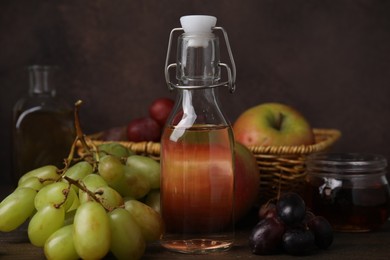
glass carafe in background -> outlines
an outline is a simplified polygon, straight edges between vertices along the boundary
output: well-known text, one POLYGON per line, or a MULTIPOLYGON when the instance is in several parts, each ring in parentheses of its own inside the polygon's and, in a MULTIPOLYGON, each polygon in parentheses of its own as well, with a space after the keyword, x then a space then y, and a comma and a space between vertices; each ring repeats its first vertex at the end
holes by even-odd
MULTIPOLYGON (((180 36, 178 42, 178 55, 176 64, 166 65, 166 77, 169 87, 177 91, 176 104, 164 129, 161 141, 161 208, 166 230, 161 242, 164 247, 170 250, 185 253, 204 253, 227 250, 232 247, 234 240, 234 143, 232 129, 221 110, 218 99, 218 86, 229 86, 233 91, 235 70, 230 48, 228 48, 233 67, 233 73, 230 73, 230 68, 224 64, 228 71, 229 81, 220 84, 219 40, 212 32, 216 21, 215 17, 205 16, 186 16, 181 18, 182 27, 185 33, 180 36), (176 75, 178 83, 174 84, 170 82, 168 69, 176 66, 176 75)), ((168 48, 167 63, 168 63, 172 32, 168 48)))
POLYGON ((44 165, 51 164, 61 167, 70 150, 72 143, 75 139, 72 107, 60 98, 56 96, 56 90, 54 84, 55 68, 50 66, 33 65, 28 68, 30 81, 28 96, 22 98, 15 104, 13 112, 13 162, 12 181, 16 184, 20 176, 31 170, 44 165))

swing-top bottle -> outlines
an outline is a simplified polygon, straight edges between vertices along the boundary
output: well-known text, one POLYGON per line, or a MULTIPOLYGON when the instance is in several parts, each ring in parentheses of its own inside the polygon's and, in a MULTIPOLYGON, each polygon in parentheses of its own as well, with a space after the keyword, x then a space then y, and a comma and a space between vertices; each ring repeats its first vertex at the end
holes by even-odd
POLYGON ((218 98, 218 88, 224 86, 234 91, 235 66, 225 30, 221 27, 215 27, 216 18, 211 16, 185 16, 180 19, 182 28, 177 28, 172 30, 169 41, 165 71, 166 80, 169 88, 177 91, 176 103, 164 129, 161 141, 161 208, 166 230, 161 242, 164 247, 176 252, 189 253, 204 253, 227 250, 232 247, 234 240, 234 140, 231 126, 221 110, 218 98), (219 38, 213 32, 220 29, 224 36, 231 62, 231 68, 226 64, 220 62, 219 38), (176 63, 168 65, 173 33, 180 30, 185 30, 178 38, 176 63), (169 69, 176 67, 176 84, 170 81, 169 69), (221 82, 221 67, 227 69, 227 82, 221 82))

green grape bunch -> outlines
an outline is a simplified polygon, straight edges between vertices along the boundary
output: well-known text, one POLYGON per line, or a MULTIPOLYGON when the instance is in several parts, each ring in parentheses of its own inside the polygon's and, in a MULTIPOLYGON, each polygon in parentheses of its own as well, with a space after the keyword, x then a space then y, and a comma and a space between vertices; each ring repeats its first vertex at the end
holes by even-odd
POLYGON ((119 143, 106 143, 98 145, 89 142, 81 130, 78 115, 78 111, 81 101, 75 105, 75 124, 77 136, 70 150, 68 158, 64 159, 64 167, 60 169, 52 165, 43 166, 26 173, 19 180, 16 189, 0 203, 0 232, 10 232, 20 227, 23 223, 28 222, 27 234, 32 245, 42 248, 47 259, 101 259, 110 253, 118 259, 140 259, 144 253, 147 243, 160 239, 164 229, 163 222, 155 202, 149 198, 159 195, 160 166, 158 162, 146 156, 138 155, 119 143), (77 158, 75 151, 78 141, 82 146, 85 153, 77 158))

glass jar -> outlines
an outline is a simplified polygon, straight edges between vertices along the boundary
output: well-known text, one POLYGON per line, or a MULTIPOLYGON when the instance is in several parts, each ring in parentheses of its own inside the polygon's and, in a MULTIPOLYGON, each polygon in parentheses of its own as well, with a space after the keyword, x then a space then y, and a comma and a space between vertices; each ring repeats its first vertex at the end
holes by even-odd
POLYGON ((389 217, 390 199, 390 191, 386 175, 387 160, 383 156, 370 154, 348 153, 325 153, 308 156, 306 163, 307 170, 306 183, 306 198, 307 206, 317 215, 321 215, 327 219, 336 231, 351 232, 363 232, 377 229, 382 226, 389 217))

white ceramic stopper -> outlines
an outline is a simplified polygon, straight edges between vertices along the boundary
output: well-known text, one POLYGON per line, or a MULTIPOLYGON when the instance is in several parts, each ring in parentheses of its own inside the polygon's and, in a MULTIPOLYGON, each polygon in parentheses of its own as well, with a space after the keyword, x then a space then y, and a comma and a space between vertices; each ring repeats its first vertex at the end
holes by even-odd
POLYGON ((217 19, 213 16, 203 15, 187 15, 189 16, 184 16, 180 18, 181 25, 185 33, 210 33, 212 27, 215 27, 217 19))
POLYGON ((189 47, 207 47, 208 43, 206 38, 201 34, 208 34, 212 32, 212 28, 216 25, 217 18, 213 16, 203 15, 189 15, 187 16, 181 16, 180 21, 181 25, 185 33, 190 35, 194 34, 194 38, 189 42, 189 47), (195 38, 196 34, 196 40, 195 38))

